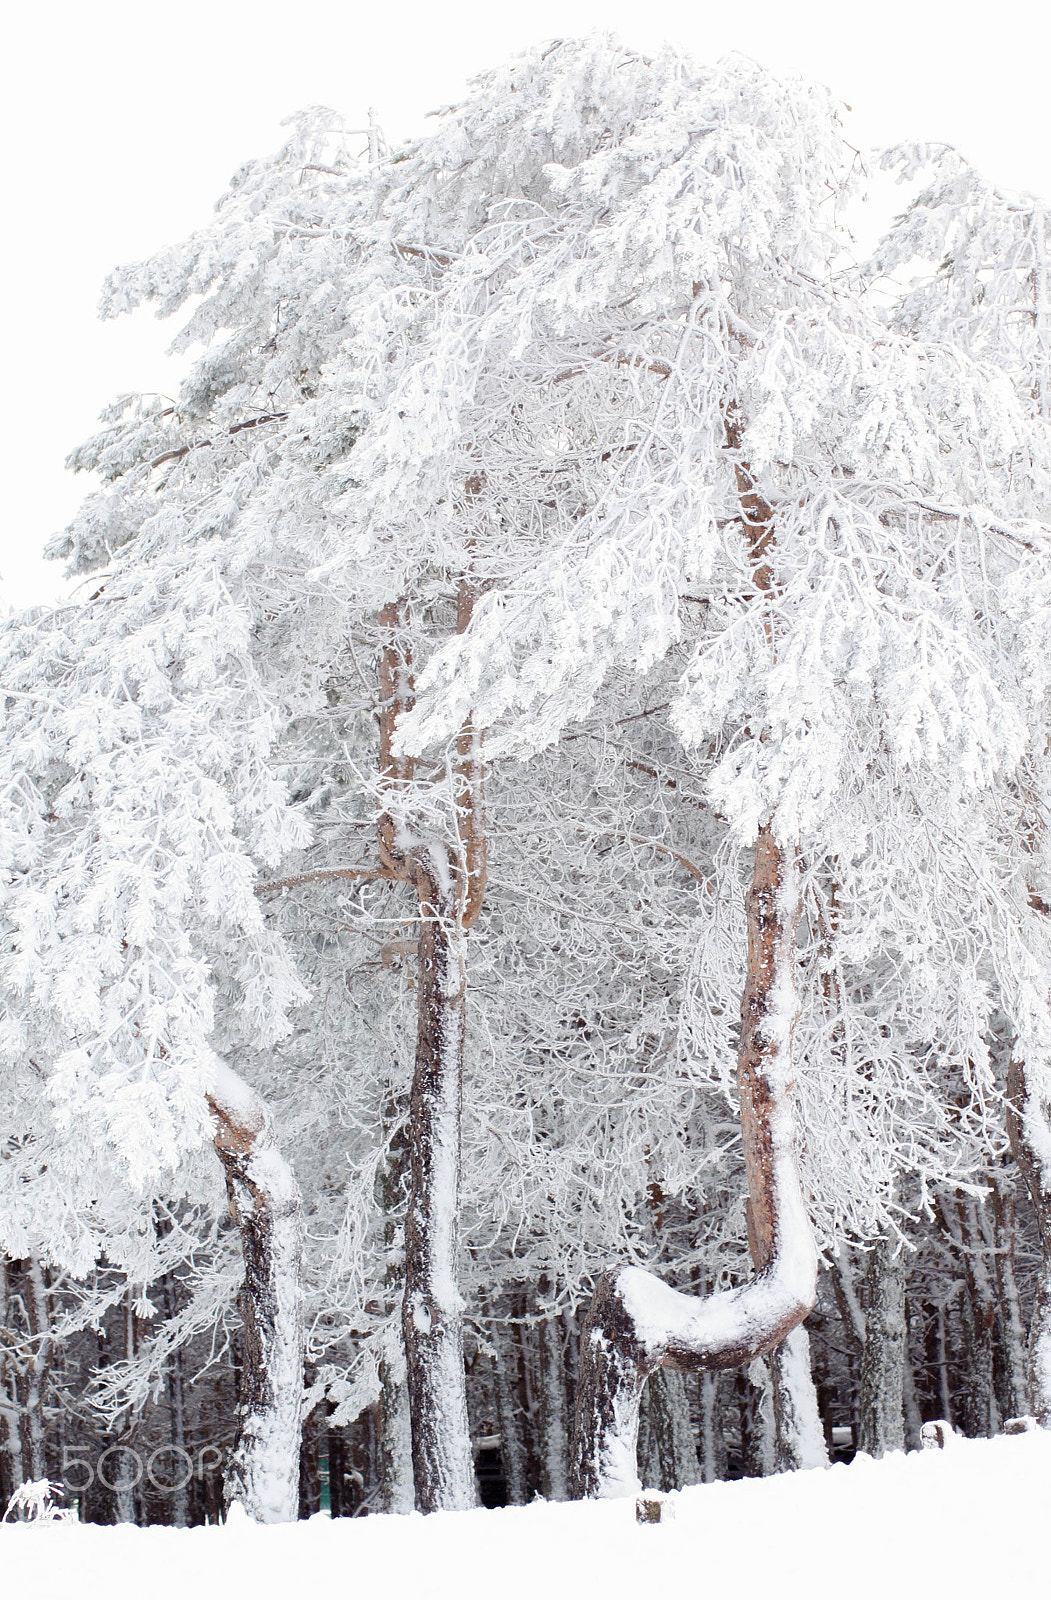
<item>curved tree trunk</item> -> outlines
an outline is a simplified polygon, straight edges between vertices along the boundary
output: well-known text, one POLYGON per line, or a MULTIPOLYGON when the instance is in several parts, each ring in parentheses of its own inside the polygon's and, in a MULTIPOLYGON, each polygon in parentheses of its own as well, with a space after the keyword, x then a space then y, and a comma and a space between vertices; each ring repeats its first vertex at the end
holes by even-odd
POLYGON ((1035 1415, 1043 1427, 1051 1428, 1051 1127, 1045 1106, 1022 1061, 1011 1060, 1007 1081, 1007 1128, 1012 1150, 1031 1197, 1038 1227, 1041 1251, 1041 1265, 1029 1339, 1029 1373, 1031 1397, 1035 1415))
POLYGON ((239 1500, 254 1520, 266 1523, 293 1521, 298 1518, 300 1462, 304 1395, 301 1287, 302 1229, 299 1190, 290 1166, 279 1150, 271 1114, 260 1096, 229 1068, 220 1065, 208 1099, 215 1118, 214 1145, 225 1170, 231 1214, 239 1229, 246 1275, 239 1300, 244 1327, 237 1436, 227 1476, 226 1501, 239 1500))
POLYGON ((573 1447, 574 1494, 607 1497, 638 1492, 635 1456, 640 1394, 648 1377, 661 1365, 680 1370, 714 1371, 743 1365, 777 1347, 808 1314, 816 1292, 817 1255, 797 1173, 791 1111, 792 1035, 799 1008, 794 979, 796 933, 800 909, 795 851, 783 849, 769 823, 760 830, 747 906, 748 946, 738 1072, 741 1125, 748 1186, 748 1235, 756 1273, 748 1284, 702 1299, 682 1294, 637 1268, 626 1268, 600 1277, 582 1337, 573 1447))

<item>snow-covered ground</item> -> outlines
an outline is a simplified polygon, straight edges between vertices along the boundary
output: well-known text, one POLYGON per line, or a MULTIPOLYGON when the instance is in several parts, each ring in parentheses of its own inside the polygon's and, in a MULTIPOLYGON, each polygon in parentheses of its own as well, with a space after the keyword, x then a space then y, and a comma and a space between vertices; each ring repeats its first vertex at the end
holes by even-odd
POLYGON ((947 1449, 771 1478, 690 1488, 675 1496, 676 1518, 658 1526, 637 1526, 632 1501, 537 1505, 518 1509, 332 1521, 322 1514, 306 1523, 264 1528, 237 1517, 224 1527, 185 1530, 58 1525, 0 1526, 2 1593, 29 1600, 108 1600, 117 1590, 161 1600, 198 1600, 245 1595, 257 1600, 313 1594, 393 1600, 450 1595, 493 1600, 592 1600, 704 1597, 729 1600, 878 1596, 891 1600, 1048 1593, 1050 1568, 1051 1432, 985 1441, 953 1441, 947 1449))

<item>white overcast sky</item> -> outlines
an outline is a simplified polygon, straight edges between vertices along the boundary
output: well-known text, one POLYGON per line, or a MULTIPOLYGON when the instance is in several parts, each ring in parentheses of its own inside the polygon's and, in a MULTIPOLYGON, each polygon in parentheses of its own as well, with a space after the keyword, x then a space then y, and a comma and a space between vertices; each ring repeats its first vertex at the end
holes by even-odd
POLYGON ((673 38, 702 62, 739 49, 779 74, 802 74, 826 83, 854 112, 848 128, 862 149, 910 138, 952 142, 1001 185, 1051 196, 1048 70, 1051 7, 1037 0, 975 5, 934 0, 741 0, 728 4, 627 0, 487 0, 285 0, 279 7, 266 0, 133 0, 60 0, 54 4, 20 4, 3 32, 4 218, 3 518, 0 522, 0 599, 20 606, 54 598, 62 589, 58 567, 39 558, 45 540, 65 523, 91 482, 63 471, 64 455, 93 430, 97 413, 116 393, 134 390, 173 392, 179 370, 163 353, 176 329, 145 313, 104 325, 94 315, 101 281, 112 266, 143 257, 200 226, 239 163, 277 148, 280 120, 303 105, 322 102, 364 122, 371 105, 392 143, 420 130, 425 112, 460 97, 466 78, 539 40, 606 29, 642 50, 673 38))

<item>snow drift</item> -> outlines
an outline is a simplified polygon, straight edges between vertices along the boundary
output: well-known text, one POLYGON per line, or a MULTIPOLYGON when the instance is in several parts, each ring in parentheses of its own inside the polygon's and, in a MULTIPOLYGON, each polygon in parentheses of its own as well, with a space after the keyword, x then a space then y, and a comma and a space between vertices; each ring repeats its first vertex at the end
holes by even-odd
POLYGON ((159 1600, 249 1592, 257 1600, 303 1592, 382 1594, 390 1600, 427 1593, 525 1597, 600 1594, 607 1600, 652 1593, 731 1594, 740 1597, 850 1594, 853 1600, 1042 1592, 1046 1581, 1046 1509, 1051 1488, 1051 1434, 1039 1431, 1017 1437, 951 1442, 944 1451, 890 1456, 878 1463, 862 1455, 850 1466, 689 1488, 675 1496, 675 1520, 655 1526, 636 1525, 633 1501, 537 1504, 525 1508, 331 1521, 326 1515, 284 1526, 258 1526, 236 1511, 224 1527, 185 1530, 57 1524, 0 1526, 0 1563, 6 1591, 30 1600, 101 1600, 119 1585, 159 1600))

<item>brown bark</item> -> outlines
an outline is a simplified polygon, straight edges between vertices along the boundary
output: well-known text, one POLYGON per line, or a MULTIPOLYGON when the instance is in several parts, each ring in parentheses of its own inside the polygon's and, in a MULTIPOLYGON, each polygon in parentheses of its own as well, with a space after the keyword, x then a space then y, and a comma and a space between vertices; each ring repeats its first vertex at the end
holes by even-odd
POLYGON ((799 912, 798 902, 789 910, 787 922, 781 899, 785 875, 785 858, 769 823, 759 830, 752 879, 747 901, 748 951, 745 987, 741 1004, 741 1030, 738 1060, 738 1089, 743 1152, 748 1180, 747 1227, 750 1252, 757 1271, 765 1270, 774 1256, 778 1234, 778 1207, 773 1175, 774 1152, 773 1119, 774 1080, 770 1074, 779 1047, 779 1029, 770 1025, 779 955, 785 947, 794 948, 799 912))

